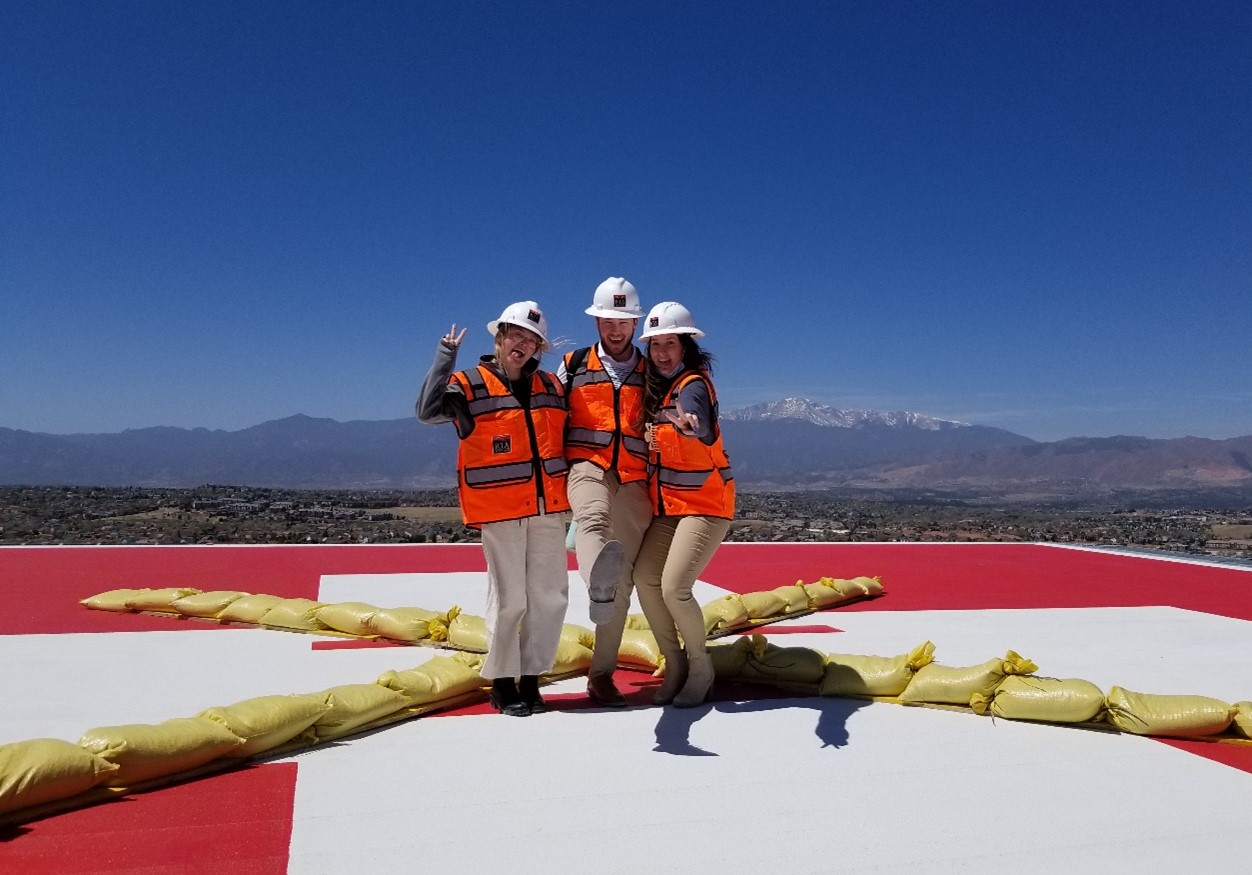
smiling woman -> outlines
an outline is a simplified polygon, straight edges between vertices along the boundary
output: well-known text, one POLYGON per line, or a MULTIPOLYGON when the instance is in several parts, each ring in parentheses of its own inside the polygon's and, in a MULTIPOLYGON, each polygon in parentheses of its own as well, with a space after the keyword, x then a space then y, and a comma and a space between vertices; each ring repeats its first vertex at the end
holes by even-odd
POLYGON ((510 305, 486 326, 494 339, 494 355, 482 356, 476 368, 454 372, 456 355, 466 332, 455 325, 441 339, 417 403, 417 418, 426 423, 454 422, 459 439, 458 462, 459 498, 464 524, 481 530, 488 571, 487 632, 489 647, 481 676, 492 679, 492 704, 505 715, 526 716, 546 709, 538 691, 538 676, 552 670, 568 601, 564 526, 569 508, 566 489, 568 469, 563 453, 567 410, 564 386, 554 375, 539 369, 539 358, 547 347, 547 321, 536 301, 522 301, 510 305))

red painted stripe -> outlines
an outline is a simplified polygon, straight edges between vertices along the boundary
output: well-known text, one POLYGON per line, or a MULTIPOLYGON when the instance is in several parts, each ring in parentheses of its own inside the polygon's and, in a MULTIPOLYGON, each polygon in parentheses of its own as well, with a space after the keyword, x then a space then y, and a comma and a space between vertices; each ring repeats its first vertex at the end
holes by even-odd
POLYGON ((390 647, 410 647, 411 645, 385 639, 320 639, 312 642, 311 650, 335 650, 381 648, 390 647))
POLYGON ((91 610, 76 604, 81 600, 104 591, 120 588, 195 587, 204 590, 230 589, 292 597, 317 598, 321 575, 486 570, 483 555, 478 544, 373 546, 361 545, 222 547, 173 546, 155 547, 84 547, 66 548, 0 547, 0 579, 10 607, 0 615, 0 634, 35 634, 89 632, 181 630, 214 630, 227 627, 178 619, 91 610))
POLYGON ((745 635, 760 634, 768 636, 807 633, 836 633, 844 631, 831 626, 824 625, 787 626, 768 624, 763 626, 741 630, 737 635, 745 635))
POLYGON ((271 875, 287 871, 293 819, 297 764, 277 763, 246 768, 53 816, 0 835, 0 871, 30 875, 71 875, 75 873, 220 873, 228 875, 271 875))
POLYGON ((1252 774, 1252 745, 1246 745, 1176 739, 1159 738, 1154 740, 1176 748, 1252 774))

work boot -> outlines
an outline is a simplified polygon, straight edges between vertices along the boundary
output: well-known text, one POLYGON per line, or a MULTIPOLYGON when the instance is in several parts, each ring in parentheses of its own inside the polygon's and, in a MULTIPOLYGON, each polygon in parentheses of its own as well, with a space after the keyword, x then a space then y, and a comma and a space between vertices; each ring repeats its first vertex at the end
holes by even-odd
POLYGON ((519 692, 522 699, 530 709, 530 714, 538 714, 546 712, 546 703, 541 696, 539 690, 539 676, 522 676, 518 684, 519 692))
POLYGON ((493 679, 489 702, 496 710, 507 716, 520 717, 531 715, 531 708, 522 698, 515 680, 510 677, 493 679))
POLYGON ((612 620, 617 589, 621 579, 625 561, 624 549, 620 541, 610 540, 605 543, 596 559, 588 576, 588 587, 590 602, 589 618, 596 625, 601 625, 612 620))
POLYGON ((681 690, 673 699, 673 706, 682 708, 695 707, 704 702, 712 685, 714 678, 714 672, 711 658, 705 652, 698 655, 694 654, 688 654, 688 666, 687 679, 681 690))
POLYGON ((652 704, 658 706, 664 706, 673 703, 676 696, 683 687, 687 679, 688 669, 688 663, 685 653, 680 652, 672 657, 666 655, 662 685, 653 693, 652 704))
POLYGON ((611 674, 598 674, 588 676, 587 693, 590 698, 605 707, 619 708, 627 706, 627 701, 623 694, 616 687, 611 674))

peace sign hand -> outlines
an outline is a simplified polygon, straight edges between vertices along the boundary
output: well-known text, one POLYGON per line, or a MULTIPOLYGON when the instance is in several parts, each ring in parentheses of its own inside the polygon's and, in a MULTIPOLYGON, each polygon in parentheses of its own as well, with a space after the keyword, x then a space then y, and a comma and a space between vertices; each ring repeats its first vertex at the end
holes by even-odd
POLYGON ((449 332, 441 338, 442 342, 451 349, 455 350, 461 345, 467 329, 463 328, 457 334, 457 325, 453 323, 449 332))
POLYGON ((699 420, 697 414, 684 411, 680 402, 676 402, 677 414, 668 410, 664 411, 666 416, 681 433, 688 435, 694 435, 699 425, 699 420))

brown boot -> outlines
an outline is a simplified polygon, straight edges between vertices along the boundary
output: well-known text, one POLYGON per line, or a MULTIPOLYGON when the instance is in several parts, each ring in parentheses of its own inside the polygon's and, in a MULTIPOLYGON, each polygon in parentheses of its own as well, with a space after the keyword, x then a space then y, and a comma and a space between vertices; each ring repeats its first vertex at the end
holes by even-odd
POLYGON ((680 652, 672 657, 666 655, 665 666, 662 685, 653 693, 652 705, 663 706, 671 704, 686 682, 688 669, 686 654, 680 652))
POLYGON ((711 658, 705 652, 698 655, 688 654, 688 669, 686 682, 679 693, 674 697, 673 706, 682 708, 695 707, 704 702, 712 685, 714 678, 714 671, 711 658))
POLYGON ((611 674, 598 674, 588 676, 587 693, 590 698, 603 706, 615 708, 626 707, 627 701, 623 694, 616 687, 611 674))

